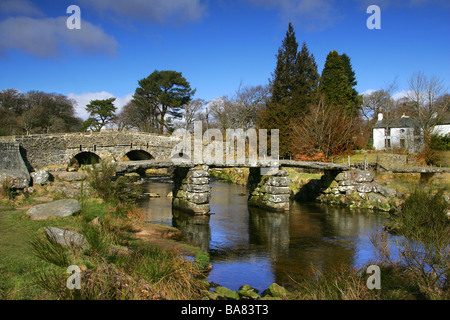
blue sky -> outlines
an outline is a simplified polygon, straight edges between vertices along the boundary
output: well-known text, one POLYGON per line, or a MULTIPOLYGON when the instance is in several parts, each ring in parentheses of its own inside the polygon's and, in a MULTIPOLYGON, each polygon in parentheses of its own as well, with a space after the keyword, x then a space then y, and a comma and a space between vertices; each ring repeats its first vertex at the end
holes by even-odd
POLYGON ((276 63, 276 54, 286 33, 288 23, 292 22, 299 44, 305 41, 321 72, 328 52, 335 50, 350 57, 358 82, 357 89, 360 93, 383 88, 397 78, 397 93, 408 89, 407 80, 414 72, 421 71, 429 76, 436 75, 450 88, 450 2, 434 0, 370 0, 280 0, 244 0, 236 1, 214 0, 53 0, 0 0, 0 90, 14 88, 24 92, 35 90, 65 94, 78 101, 77 114, 85 119, 84 106, 92 99, 100 99, 113 96, 117 98, 116 104, 119 108, 129 100, 137 87, 137 81, 157 70, 174 70, 180 72, 197 91, 195 97, 210 100, 222 96, 232 96, 240 85, 267 84, 276 63), (381 30, 369 30, 365 24, 370 15, 365 11, 371 3, 381 8, 381 30), (70 5, 78 5, 81 11, 81 30, 67 30, 66 22, 70 15, 66 11, 70 5))

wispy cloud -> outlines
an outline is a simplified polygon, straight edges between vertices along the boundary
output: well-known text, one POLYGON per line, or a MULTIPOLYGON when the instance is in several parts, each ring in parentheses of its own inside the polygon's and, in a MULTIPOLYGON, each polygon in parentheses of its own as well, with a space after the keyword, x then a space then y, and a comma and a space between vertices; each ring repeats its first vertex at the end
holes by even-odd
POLYGON ((116 55, 118 43, 114 38, 108 35, 100 28, 92 24, 85 20, 82 20, 82 26, 80 30, 69 30, 66 25, 67 17, 47 18, 34 18, 21 16, 19 17, 9 17, 0 22, 0 54, 5 54, 11 49, 21 51, 42 58, 46 58, 58 56, 63 48, 68 48, 78 53, 98 54, 107 55, 116 55))
POLYGON ((124 17, 143 22, 172 23, 183 23, 196 21, 200 19, 205 15, 207 6, 198 0, 132 0, 122 1, 100 0, 93 1, 91 0, 78 0, 83 6, 92 8, 101 12, 108 12, 120 17, 124 17))

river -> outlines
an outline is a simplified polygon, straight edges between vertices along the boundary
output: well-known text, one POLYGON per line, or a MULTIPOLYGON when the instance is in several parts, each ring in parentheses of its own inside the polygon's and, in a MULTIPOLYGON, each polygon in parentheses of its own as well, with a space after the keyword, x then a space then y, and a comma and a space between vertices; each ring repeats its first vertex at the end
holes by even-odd
POLYGON ((253 208, 247 206, 247 187, 219 181, 212 179, 211 216, 192 216, 171 208, 171 198, 165 197, 172 189, 172 184, 169 178, 151 177, 143 185, 145 192, 159 193, 161 198, 152 198, 139 202, 139 206, 145 213, 147 222, 163 224, 179 228, 189 242, 209 252, 213 268, 207 280, 235 290, 245 283, 259 290, 267 288, 271 283, 275 282, 288 288, 295 285, 297 280, 314 277, 312 266, 324 272, 338 268, 342 264, 361 267, 374 257, 373 247, 369 239, 370 234, 381 229, 388 220, 388 214, 365 210, 353 210, 314 203, 299 203, 292 200, 290 213, 275 213, 253 208))

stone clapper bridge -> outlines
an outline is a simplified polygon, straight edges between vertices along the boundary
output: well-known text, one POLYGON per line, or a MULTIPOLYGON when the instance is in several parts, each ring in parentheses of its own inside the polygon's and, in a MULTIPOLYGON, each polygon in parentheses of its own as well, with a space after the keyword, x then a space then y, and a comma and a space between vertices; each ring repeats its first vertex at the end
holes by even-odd
MULTIPOLYGON (((270 160, 257 158, 250 161, 247 157, 238 163, 225 161, 214 162, 200 161, 186 161, 186 155, 180 158, 180 154, 174 151, 180 143, 181 139, 177 137, 130 131, 107 131, 102 132, 34 135, 0 137, 0 172, 20 172, 20 176, 44 168, 50 168, 54 166, 69 166, 73 163, 86 164, 96 163, 101 159, 111 159, 117 163, 117 174, 136 172, 143 175, 147 169, 156 168, 168 168, 173 169, 173 177, 174 183, 172 203, 173 207, 194 214, 208 214, 210 210, 211 189, 210 185, 209 168, 226 168, 235 167, 250 168, 248 205, 258 207, 272 211, 288 211, 290 204, 290 179, 287 172, 280 169, 284 167, 289 167, 320 170, 329 182, 340 173, 351 169, 348 165, 314 162, 306 162, 286 160, 270 160), (126 156, 131 161, 119 161, 126 156)), ((421 168, 414 172, 420 172, 424 175, 429 175, 439 171, 421 168)))

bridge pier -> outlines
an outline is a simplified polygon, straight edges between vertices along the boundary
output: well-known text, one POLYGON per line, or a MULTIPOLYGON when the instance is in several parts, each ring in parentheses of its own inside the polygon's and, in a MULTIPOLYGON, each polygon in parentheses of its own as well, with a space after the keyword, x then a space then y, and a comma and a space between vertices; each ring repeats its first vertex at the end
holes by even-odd
POLYGON ((261 175, 261 168, 250 168, 249 183, 248 185, 250 194, 248 200, 248 205, 251 206, 260 208, 271 211, 289 211, 290 207, 290 193, 289 186, 291 181, 287 171, 278 170, 278 172, 272 175, 261 175))
POLYGON ((177 209, 198 215, 203 215, 209 213, 210 209, 211 188, 210 184, 210 179, 208 171, 209 167, 205 165, 199 165, 192 168, 176 167, 174 174, 174 182, 172 206, 177 209))

